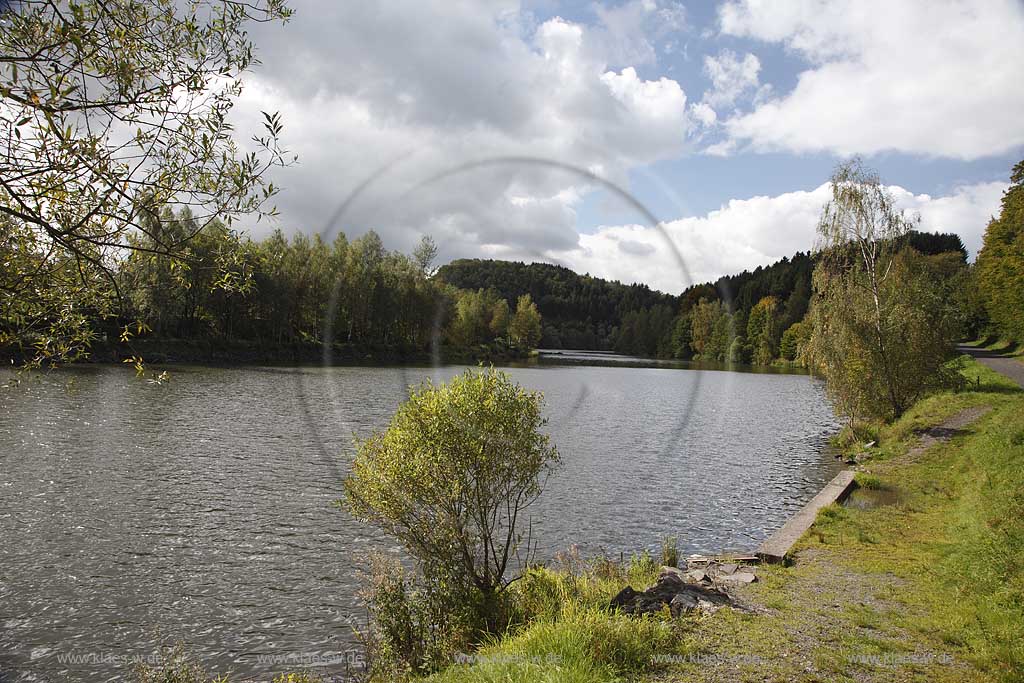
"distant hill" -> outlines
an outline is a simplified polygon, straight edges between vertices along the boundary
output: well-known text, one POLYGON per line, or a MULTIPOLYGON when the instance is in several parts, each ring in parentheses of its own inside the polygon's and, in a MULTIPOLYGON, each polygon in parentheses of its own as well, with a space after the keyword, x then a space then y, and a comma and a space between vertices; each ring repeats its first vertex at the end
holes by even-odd
POLYGON ((626 313, 661 306, 675 311, 680 298, 653 290, 642 284, 625 285, 619 282, 578 274, 567 268, 545 263, 529 263, 474 259, 460 259, 443 266, 437 274, 445 281, 462 289, 493 289, 512 304, 523 294, 530 294, 541 313, 544 323, 541 346, 549 348, 612 349, 615 333, 626 313))
MULTIPOLYGON (((764 297, 773 297, 778 301, 781 330, 803 319, 809 305, 815 257, 809 253, 799 252, 793 256, 754 270, 720 278, 715 282, 692 286, 678 296, 656 291, 643 284, 628 284, 576 273, 568 268, 551 264, 475 259, 458 259, 440 268, 437 277, 461 289, 492 289, 512 304, 523 294, 530 294, 543 317, 542 347, 605 350, 648 356, 681 356, 672 346, 671 333, 678 316, 687 312, 701 299, 721 300, 733 315, 735 328, 744 331, 751 309, 764 297)), ((908 237, 910 245, 927 255, 958 250, 966 259, 966 251, 957 235, 913 232, 908 237)))

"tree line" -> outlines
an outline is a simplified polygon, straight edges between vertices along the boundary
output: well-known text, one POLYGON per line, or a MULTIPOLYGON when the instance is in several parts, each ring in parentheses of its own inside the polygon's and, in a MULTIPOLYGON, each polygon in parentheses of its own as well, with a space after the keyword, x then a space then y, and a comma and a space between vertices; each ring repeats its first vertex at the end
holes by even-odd
MULTIPOLYGON (((544 318, 540 346, 547 348, 573 348, 610 351, 639 356, 738 363, 769 364, 778 359, 797 361, 811 331, 805 322, 812 296, 812 276, 821 254, 800 251, 773 264, 690 287, 677 296, 657 292, 642 284, 626 284, 578 274, 566 268, 551 264, 462 259, 443 266, 437 275, 446 281, 464 288, 488 287, 507 299, 529 293, 544 318)), ((958 235, 911 231, 899 237, 899 243, 926 255, 951 253, 965 263, 967 253, 958 235)))
MULTIPOLYGON (((528 294, 507 301, 489 290, 462 290, 431 276, 437 246, 426 236, 411 256, 387 249, 373 230, 351 241, 341 233, 328 244, 319 237, 297 233, 288 240, 279 229, 263 240, 252 240, 217 220, 198 222, 187 208, 176 213, 167 207, 142 218, 145 230, 132 234, 128 254, 111 268, 112 278, 90 282, 91 299, 83 299, 75 314, 83 319, 65 334, 53 327, 26 328, 19 302, 28 314, 34 305, 29 296, 11 302, 0 317, 5 353, 27 357, 74 359, 103 340, 162 342, 200 340, 222 345, 229 355, 235 344, 244 342, 261 350, 263 357, 287 357, 305 350, 309 356, 325 343, 337 350, 401 358, 422 354, 438 345, 479 354, 520 353, 535 346, 540 339, 542 318, 528 294), (161 253, 156 244, 174 244, 173 254, 161 253), (64 345, 63 353, 51 353, 54 343, 64 345)), ((4 247, 6 261, 16 267, 8 272, 32 272, 53 259, 13 241, 4 247)), ((73 259, 62 265, 73 271, 73 259)))

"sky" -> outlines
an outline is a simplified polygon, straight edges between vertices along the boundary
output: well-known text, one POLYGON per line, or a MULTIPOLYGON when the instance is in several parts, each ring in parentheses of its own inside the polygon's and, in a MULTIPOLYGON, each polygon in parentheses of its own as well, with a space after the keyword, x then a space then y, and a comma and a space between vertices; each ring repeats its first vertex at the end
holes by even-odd
POLYGON ((857 154, 883 177, 901 208, 920 217, 921 230, 957 232, 973 255, 1005 189, 1012 165, 1024 157, 1024 92, 1019 71, 1024 62, 1024 4, 1018 0, 789 1, 740 0, 720 4, 658 0, 615 2, 432 0, 361 2, 291 0, 295 15, 287 24, 258 24, 250 30, 261 63, 249 73, 233 116, 240 139, 257 132, 262 110, 282 113, 284 146, 299 157, 298 164, 274 171, 279 217, 251 226, 256 238, 274 229, 355 237, 375 229, 389 248, 409 252, 425 233, 435 238, 440 262, 473 257, 553 262, 580 272, 673 292, 814 248, 816 221, 828 196, 828 179, 837 164, 857 154))

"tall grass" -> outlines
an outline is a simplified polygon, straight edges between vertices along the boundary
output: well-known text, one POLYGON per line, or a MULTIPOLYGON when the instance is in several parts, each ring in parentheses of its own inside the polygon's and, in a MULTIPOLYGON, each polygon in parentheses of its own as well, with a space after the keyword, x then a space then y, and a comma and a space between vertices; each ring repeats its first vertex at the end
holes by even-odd
POLYGON ((593 682, 614 681, 636 676, 653 668, 656 656, 676 652, 680 630, 687 628, 684 622, 672 619, 668 612, 638 618, 611 612, 608 607, 609 600, 627 584, 641 591, 656 580, 659 566, 648 553, 640 553, 624 564, 601 559, 586 563, 572 560, 557 568, 533 568, 513 586, 512 602, 518 607, 519 626, 475 652, 464 657, 464 661, 428 679, 438 683, 498 681, 509 683, 524 681, 593 682))

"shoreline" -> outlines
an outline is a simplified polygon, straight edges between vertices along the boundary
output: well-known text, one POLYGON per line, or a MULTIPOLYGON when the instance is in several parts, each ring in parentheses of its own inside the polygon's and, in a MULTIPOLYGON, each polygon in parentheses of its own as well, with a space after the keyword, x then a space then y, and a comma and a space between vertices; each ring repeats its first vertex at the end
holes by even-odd
MULTIPOLYGON (((520 350, 501 348, 466 349, 447 346, 435 353, 429 350, 402 347, 368 348, 340 345, 331 352, 330 360, 326 361, 322 344, 299 344, 268 347, 253 343, 210 340, 158 340, 136 339, 129 344, 95 343, 87 357, 73 362, 54 364, 58 368, 119 365, 134 356, 140 356, 147 366, 259 367, 269 365, 295 367, 429 367, 439 365, 473 365, 484 362, 515 367, 613 367, 638 369, 693 370, 755 374, 815 376, 810 370, 791 362, 778 362, 768 365, 760 365, 692 360, 649 358, 622 355, 614 352, 577 349, 542 349, 520 350), (579 352, 596 356, 587 358, 572 357, 579 352)), ((8 352, 0 356, 0 362, 13 368, 25 361, 25 355, 8 352)))

